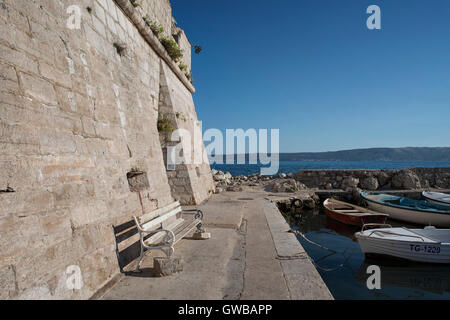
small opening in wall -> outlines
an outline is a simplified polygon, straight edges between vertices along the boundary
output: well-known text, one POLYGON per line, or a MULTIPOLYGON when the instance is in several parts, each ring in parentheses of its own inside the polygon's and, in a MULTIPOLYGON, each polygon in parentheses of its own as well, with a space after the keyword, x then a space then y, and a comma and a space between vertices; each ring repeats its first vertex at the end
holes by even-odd
POLYGON ((200 167, 198 166, 195 168, 197 176, 200 177, 201 175, 200 167))
POLYGON ((133 170, 127 173, 127 179, 129 184, 130 190, 130 191, 134 192, 138 192, 149 188, 150 187, 147 174, 148 173, 134 169, 133 170))
POLYGON ((6 187, 8 188, 1 190, 0 189, 0 193, 12 193, 16 192, 14 189, 8 186, 6 187))

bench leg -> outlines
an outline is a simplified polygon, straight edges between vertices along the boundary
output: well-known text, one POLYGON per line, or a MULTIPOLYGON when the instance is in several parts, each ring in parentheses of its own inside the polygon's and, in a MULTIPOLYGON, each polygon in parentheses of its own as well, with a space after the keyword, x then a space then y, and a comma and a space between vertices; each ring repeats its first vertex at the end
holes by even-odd
POLYGON ((203 229, 203 224, 201 223, 200 222, 197 226, 196 234, 197 233, 204 233, 205 231, 204 227, 203 229))
POLYGON ((161 248, 161 252, 162 250, 163 252, 167 257, 168 258, 169 258, 173 255, 174 251, 174 250, 173 246, 168 246, 168 248, 166 249, 161 248))
POLYGON ((140 266, 145 255, 144 249, 142 245, 141 246, 141 251, 139 261, 137 267, 135 271, 137 272, 141 272, 140 267, 140 266))
POLYGON ((203 240, 210 239, 211 236, 210 233, 206 233, 206 231, 203 227, 202 223, 198 224, 200 225, 197 225, 197 229, 195 233, 194 231, 193 238, 199 240, 203 240))

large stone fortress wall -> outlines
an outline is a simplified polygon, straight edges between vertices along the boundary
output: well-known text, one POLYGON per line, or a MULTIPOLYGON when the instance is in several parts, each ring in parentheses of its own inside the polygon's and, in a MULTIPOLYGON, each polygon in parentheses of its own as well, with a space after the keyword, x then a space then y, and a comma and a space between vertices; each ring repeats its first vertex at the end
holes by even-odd
MULTIPOLYGON (((89 298, 119 271, 113 227, 130 221, 131 216, 166 205, 175 199, 197 204, 205 199, 214 187, 208 164, 199 166, 187 165, 174 172, 184 176, 185 189, 181 189, 167 174, 157 126, 160 109, 184 113, 186 121, 177 121, 176 126, 194 130, 197 120, 192 95, 194 89, 161 52, 161 48, 149 43, 120 5, 112 0, 0 0, 0 178, 0 299, 33 298, 89 298), (70 290, 67 285, 67 267, 71 265, 79 266, 82 274, 83 285, 80 290, 70 290), (67 7, 77 5, 82 12, 81 29, 67 29, 67 7), (126 43, 125 53, 120 55, 114 46, 117 41, 126 43), (161 101, 167 99, 171 102, 161 107, 161 101)), ((171 8, 168 0, 143 0, 144 8, 163 24, 166 32, 172 28, 171 8)))

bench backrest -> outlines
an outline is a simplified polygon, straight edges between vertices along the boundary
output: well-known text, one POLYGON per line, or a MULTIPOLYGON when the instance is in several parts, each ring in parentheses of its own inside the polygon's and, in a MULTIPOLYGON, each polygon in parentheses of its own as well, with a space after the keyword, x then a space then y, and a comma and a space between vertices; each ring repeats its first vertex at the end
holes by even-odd
POLYGON ((176 201, 166 206, 150 212, 143 215, 139 217, 134 216, 134 219, 138 227, 146 231, 154 229, 161 227, 163 222, 176 215, 182 211, 180 203, 176 201))

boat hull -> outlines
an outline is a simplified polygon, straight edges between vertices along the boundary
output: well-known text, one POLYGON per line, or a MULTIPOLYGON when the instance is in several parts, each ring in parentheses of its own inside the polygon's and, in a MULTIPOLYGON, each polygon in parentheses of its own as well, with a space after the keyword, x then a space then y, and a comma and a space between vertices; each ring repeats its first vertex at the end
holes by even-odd
POLYGON ((440 243, 432 243, 396 241, 372 238, 363 236, 359 233, 356 233, 355 235, 363 253, 368 257, 380 257, 410 261, 427 263, 446 264, 450 264, 450 246, 440 243))
POLYGON ((448 200, 450 197, 450 195, 445 194, 441 193, 431 192, 422 192, 422 196, 429 202, 436 203, 434 204, 449 206, 450 208, 450 200, 448 200))
POLYGON ((372 210, 388 214, 391 219, 397 220, 411 223, 416 224, 428 226, 429 225, 439 227, 450 227, 450 214, 443 214, 404 209, 385 205, 371 201, 366 199, 369 207, 372 210))
POLYGON ((348 225, 351 225, 361 227, 365 224, 374 223, 379 224, 383 224, 387 221, 387 216, 383 215, 374 215, 358 217, 356 216, 351 216, 343 214, 340 214, 329 209, 325 208, 325 211, 326 215, 332 219, 348 225))

